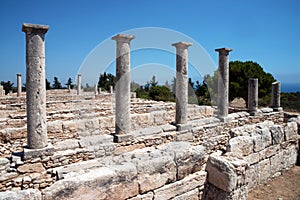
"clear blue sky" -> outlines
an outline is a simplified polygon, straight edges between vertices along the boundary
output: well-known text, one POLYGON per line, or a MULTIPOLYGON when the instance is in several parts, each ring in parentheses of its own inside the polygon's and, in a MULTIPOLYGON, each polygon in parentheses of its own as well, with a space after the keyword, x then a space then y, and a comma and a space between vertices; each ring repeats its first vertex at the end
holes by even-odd
MULTIPOLYGON (((300 36, 300 0, 253 0, 249 1, 235 0, 220 1, 216 0, 207 1, 201 0, 153 0, 149 1, 141 0, 116 1, 112 0, 105 1, 99 0, 54 0, 50 1, 32 0, 0 0, 0 21, 1 25, 0 38, 0 80, 16 82, 16 73, 22 73, 24 83, 25 79, 25 34, 21 31, 22 23, 33 23, 50 25, 50 29, 46 35, 46 71, 48 80, 53 81, 53 77, 57 76, 62 83, 66 83, 68 77, 75 78, 85 58, 98 44, 116 34, 131 29, 143 27, 160 27, 174 30, 182 33, 194 39, 207 51, 216 65, 218 56, 214 49, 221 47, 229 47, 233 49, 230 55, 230 60, 239 60, 243 61, 250 60, 258 62, 266 71, 272 73, 276 79, 284 83, 300 83, 300 36)), ((159 72, 159 68, 153 71, 159 72)), ((174 63, 175 56, 171 63, 174 63)))

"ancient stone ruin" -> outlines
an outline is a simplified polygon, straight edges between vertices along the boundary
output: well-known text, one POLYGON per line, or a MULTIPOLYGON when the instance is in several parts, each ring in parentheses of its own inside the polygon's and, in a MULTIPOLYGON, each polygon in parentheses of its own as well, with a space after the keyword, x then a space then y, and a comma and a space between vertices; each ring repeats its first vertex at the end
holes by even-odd
MULTIPOLYGON (((272 108, 258 108, 257 103, 257 79, 249 79, 248 109, 243 111, 230 108, 228 102, 228 87, 229 83, 228 64, 228 55, 231 49, 225 48, 215 50, 219 53, 218 107, 192 105, 187 103, 188 49, 192 44, 184 42, 172 44, 176 49, 176 102, 159 102, 136 98, 130 91, 130 43, 134 36, 120 34, 113 37, 117 44, 116 66, 117 84, 114 93, 112 87, 109 93, 103 92, 97 88, 92 92, 83 92, 81 88, 81 75, 78 75, 78 86, 76 90, 70 89, 45 91, 45 35, 49 26, 24 24, 22 29, 26 34, 26 94, 18 90, 17 94, 5 96, 0 89, 0 175, 0 199, 33 199, 37 200, 64 199, 128 199, 132 200, 193 199, 247 199, 248 191, 257 185, 265 182, 294 166, 299 158, 300 115, 291 116, 284 112, 280 106, 280 83, 272 84, 272 108)), ((17 75, 19 87, 21 84, 21 75, 17 75)))

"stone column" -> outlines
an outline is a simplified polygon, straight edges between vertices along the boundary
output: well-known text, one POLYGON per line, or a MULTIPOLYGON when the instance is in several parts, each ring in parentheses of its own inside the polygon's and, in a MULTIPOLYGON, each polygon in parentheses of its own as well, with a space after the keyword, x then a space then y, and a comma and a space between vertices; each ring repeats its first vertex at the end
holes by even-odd
POLYGON ((101 94, 102 93, 101 89, 102 90, 100 86, 98 89, 98 94, 101 94))
POLYGON ((229 91, 229 65, 228 58, 229 52, 233 50, 232 49, 226 48, 222 48, 218 49, 215 49, 216 52, 219 52, 219 57, 218 76, 218 116, 221 120, 226 121, 227 121, 228 111, 229 91))
POLYGON ((110 93, 113 94, 113 86, 110 86, 110 93))
POLYGON ((3 93, 4 90, 2 85, 0 85, 0 96, 5 96, 3 95, 4 91, 3 93))
POLYGON ((116 93, 115 95, 116 103, 115 126, 115 142, 120 142, 127 139, 127 137, 121 135, 129 135, 131 127, 130 110, 130 41, 136 37, 132 35, 119 34, 111 38, 117 42, 116 46, 116 84, 115 89, 116 93))
POLYGON ((280 86, 280 82, 276 82, 272 83, 272 98, 271 96, 272 100, 271 107, 272 107, 274 111, 281 111, 283 110, 281 106, 280 108, 280 95, 281 91, 280 86))
POLYGON ((251 114, 255 114, 257 112, 258 106, 258 79, 256 78, 250 78, 248 81, 248 110, 251 114))
POLYGON ((94 86, 94 92, 96 96, 98 93, 98 85, 96 83, 94 86))
POLYGON ((20 97, 22 92, 22 85, 21 74, 17 74, 17 97, 20 97))
POLYGON ((38 149, 43 148, 47 146, 47 135, 46 112, 46 97, 45 74, 45 35, 48 30, 48 26, 43 25, 29 24, 23 24, 22 31, 26 33, 26 91, 27 113, 27 141, 29 149, 38 149))
POLYGON ((180 42, 172 44, 176 49, 176 112, 175 123, 178 124, 187 124, 188 102, 188 47, 192 45, 192 43, 183 42, 180 42))
POLYGON ((82 75, 78 74, 77 81, 77 95, 81 95, 81 76, 82 75))

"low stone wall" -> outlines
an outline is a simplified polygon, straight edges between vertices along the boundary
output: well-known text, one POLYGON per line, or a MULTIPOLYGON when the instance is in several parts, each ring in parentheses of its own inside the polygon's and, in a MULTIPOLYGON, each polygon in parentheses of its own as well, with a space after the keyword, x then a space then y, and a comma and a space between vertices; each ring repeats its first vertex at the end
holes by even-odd
POLYGON ((281 175, 281 172, 288 169, 296 164, 299 147, 298 140, 298 126, 296 122, 289 122, 285 125, 278 125, 271 121, 266 121, 263 123, 253 124, 235 128, 230 131, 232 138, 229 140, 226 153, 223 155, 214 154, 209 157, 206 167, 208 175, 206 190, 204 195, 205 199, 223 199, 247 199, 248 190, 250 190, 257 185, 265 182, 271 178, 281 175))
MULTIPOLYGON (((197 118, 189 121, 186 126, 177 126, 167 123, 161 125, 148 127, 132 131, 133 138, 125 142, 113 143, 113 135, 107 134, 83 135, 67 139, 51 137, 52 146, 48 146, 39 156, 23 158, 22 151, 13 151, 11 155, 6 158, 2 157, 0 161, 0 191, 36 189, 30 191, 42 194, 49 199, 56 197, 55 190, 60 191, 60 186, 70 193, 57 192, 57 195, 66 195, 66 199, 77 195, 76 190, 81 193, 92 191, 84 185, 97 188, 98 182, 101 192, 113 195, 117 189, 127 185, 126 180, 130 180, 129 186, 134 188, 132 194, 123 198, 143 199, 168 199, 196 199, 202 196, 204 189, 211 188, 217 191, 224 191, 211 184, 204 185, 203 177, 206 173, 204 169, 209 155, 216 152, 239 152, 238 144, 249 138, 253 145, 251 153, 240 157, 246 162, 245 171, 249 170, 248 167, 262 167, 266 159, 271 163, 274 156, 279 155, 285 155, 295 151, 296 143, 295 128, 300 125, 298 118, 292 119, 288 122, 284 121, 284 112, 274 112, 270 109, 262 109, 259 115, 251 116, 246 112, 230 113, 228 122, 222 122, 216 117, 197 118), (262 142, 256 144, 269 144, 259 148, 265 148, 258 151, 258 146, 254 146, 254 138, 258 137, 266 129, 269 134, 270 143, 262 142), (246 157, 252 162, 259 157, 273 150, 274 155, 265 158, 250 164, 246 157), (117 177, 113 179, 101 173, 99 168, 104 169, 117 177), (273 145, 278 130, 282 130, 280 142, 273 145), (113 181, 112 188, 108 186, 110 181, 113 181), (161 168, 163 166, 173 167, 167 169, 161 168), (82 186, 83 190, 76 189, 82 186), (115 166, 119 166, 117 172, 115 166), (94 173, 100 173, 96 177, 94 173), (129 176, 123 176, 124 172, 129 176), (80 185, 75 188, 76 183, 80 185), (151 165, 154 168, 148 169, 151 165), (77 178, 81 182, 76 182, 77 178), (149 179, 154 179, 153 183, 149 179), (165 180, 160 183, 160 179, 165 180), (272 135, 274 131, 274 140, 272 135), (53 193, 49 192, 50 188, 53 193), (285 138, 292 138, 291 140, 285 138)), ((208 109, 207 114, 213 109, 206 107, 199 107, 203 109, 208 109)), ((240 193, 249 189, 248 183, 240 193)), ((122 200, 123 196, 111 196, 122 200)), ((195 110, 200 110, 198 105, 195 110)), ((78 128, 73 132, 78 133, 78 128)), ((246 180, 250 183, 250 177, 246 180)), ((8 193, 0 193, 0 196, 8 193)))

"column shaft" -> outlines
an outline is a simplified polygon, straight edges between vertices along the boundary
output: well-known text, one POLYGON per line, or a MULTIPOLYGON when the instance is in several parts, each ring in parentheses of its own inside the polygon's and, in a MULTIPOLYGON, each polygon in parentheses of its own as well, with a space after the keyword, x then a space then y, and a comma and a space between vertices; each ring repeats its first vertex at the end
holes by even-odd
POLYGON ((187 123, 188 103, 188 47, 192 45, 192 43, 180 42, 172 44, 172 46, 176 47, 176 100, 176 110, 175 123, 178 124, 185 124, 187 123))
POLYGON ((42 148, 47 146, 47 135, 46 112, 46 98, 45 75, 45 43, 44 38, 45 34, 48 30, 48 26, 41 25, 27 24, 23 24, 22 31, 26 33, 26 91, 27 113, 27 131, 28 147, 31 149, 35 149, 42 148))
POLYGON ((271 96, 272 100, 271 107, 276 111, 282 110, 282 108, 280 106, 280 95, 281 91, 280 86, 280 82, 276 82, 272 83, 272 98, 271 96))
POLYGON ((116 54, 116 83, 115 87, 116 95, 115 93, 116 105, 115 126, 117 135, 128 134, 130 133, 131 126, 130 111, 130 41, 135 38, 133 35, 127 35, 119 34, 111 38, 116 41, 117 45, 116 54))
POLYGON ((248 81, 248 110, 251 112, 256 112, 258 108, 258 79, 256 78, 250 78, 248 81))
POLYGON ((17 74, 17 97, 20 97, 21 96, 22 88, 22 79, 21 81, 22 77, 21 79, 21 74, 17 74))
POLYGON ((226 118, 228 114, 228 110, 229 92, 229 67, 228 56, 230 51, 232 51, 232 49, 224 48, 220 48, 222 49, 216 49, 215 51, 219 52, 219 57, 218 76, 218 117, 221 118, 226 118))
POLYGON ((78 74, 77 79, 77 86, 78 84, 77 89, 77 95, 81 95, 81 84, 82 86, 81 80, 81 76, 82 75, 78 74))

